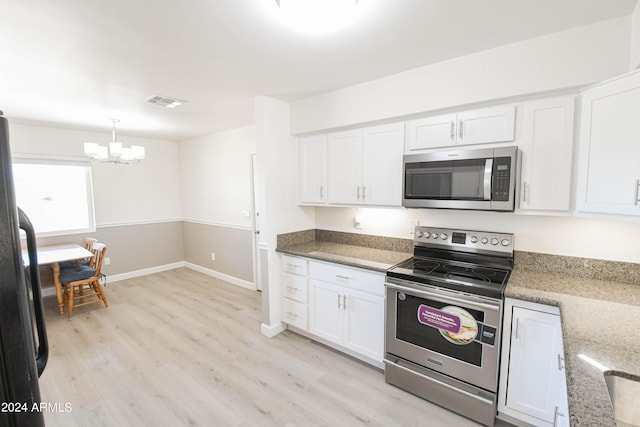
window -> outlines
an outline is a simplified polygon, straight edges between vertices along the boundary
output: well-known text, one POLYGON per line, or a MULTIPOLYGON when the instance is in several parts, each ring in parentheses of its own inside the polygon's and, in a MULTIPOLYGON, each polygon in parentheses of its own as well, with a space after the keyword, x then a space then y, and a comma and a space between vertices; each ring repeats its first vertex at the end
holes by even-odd
POLYGON ((95 231, 91 177, 91 169, 88 161, 32 158, 13 158, 13 174, 17 205, 24 211, 31 221, 38 236, 44 236, 90 232, 95 231))

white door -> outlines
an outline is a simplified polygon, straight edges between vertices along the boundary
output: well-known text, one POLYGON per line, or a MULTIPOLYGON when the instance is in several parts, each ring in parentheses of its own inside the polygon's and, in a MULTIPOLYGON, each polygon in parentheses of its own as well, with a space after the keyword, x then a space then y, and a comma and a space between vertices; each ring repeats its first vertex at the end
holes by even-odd
POLYGON ((582 118, 581 122, 579 170, 577 207, 580 211, 640 215, 639 189, 640 143, 640 71, 626 76, 584 91, 582 95, 582 118))
POLYGON ((513 307, 510 357, 506 406, 510 408, 548 423, 553 423, 556 412, 556 407, 561 399, 562 376, 564 375, 559 357, 562 357, 562 341, 560 319, 557 315, 517 307, 513 307))
POLYGON ((404 133, 404 123, 395 123, 393 124, 371 127, 363 129, 362 149, 363 153, 362 180, 363 184, 361 202, 365 204, 376 205, 400 206, 402 190, 402 164, 404 133))
POLYGON ((311 279, 309 282, 310 298, 310 332, 320 337, 338 344, 343 344, 344 326, 344 308, 343 310, 344 298, 340 287, 323 282, 311 279))
POLYGON ((515 121, 515 105, 507 105, 505 106, 491 107, 458 113, 457 118, 457 145, 463 145, 496 142, 505 142, 514 140, 515 121))
POLYGON ((362 131, 359 129, 328 134, 329 171, 328 178, 328 199, 330 203, 345 204, 354 204, 359 203, 362 196, 362 131))
POLYGON ((300 168, 300 182, 299 186, 301 203, 326 203, 326 165, 327 149, 326 144, 327 138, 325 134, 301 138, 299 142, 300 168))
POLYGON ((523 132, 522 141, 519 145, 521 156, 521 174, 520 209, 545 210, 569 210, 570 206, 572 160, 573 150, 574 105, 575 99, 572 95, 538 100, 528 102, 523 105, 523 132))
POLYGON ((346 322, 345 339, 345 346, 352 349, 357 352, 377 361, 382 362, 383 358, 384 338, 384 298, 382 297, 352 290, 348 290, 345 309, 347 318, 346 322))
POLYGON ((407 122, 407 154, 414 150, 418 150, 451 146, 455 145, 456 135, 456 114, 442 115, 418 119, 407 122))

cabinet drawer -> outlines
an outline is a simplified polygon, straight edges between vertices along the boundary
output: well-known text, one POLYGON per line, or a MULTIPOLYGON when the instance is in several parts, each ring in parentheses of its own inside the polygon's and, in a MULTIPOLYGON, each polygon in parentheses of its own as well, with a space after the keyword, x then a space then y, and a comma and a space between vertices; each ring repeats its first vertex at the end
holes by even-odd
POLYGON ((308 275, 307 274, 307 262, 305 259, 283 255, 282 258, 282 271, 304 276, 308 275))
POLYGON ((285 272, 282 272, 282 291, 283 297, 292 299, 302 303, 307 303, 307 277, 300 276, 285 272))
POLYGON ((367 292, 378 295, 384 295, 384 283, 385 277, 383 273, 376 273, 354 268, 344 267, 336 264, 332 264, 310 261, 309 266, 309 273, 311 278, 367 292))
POLYGON ((301 329, 308 330, 308 310, 306 305, 295 301, 284 298, 282 301, 282 321, 290 325, 297 327, 301 329))

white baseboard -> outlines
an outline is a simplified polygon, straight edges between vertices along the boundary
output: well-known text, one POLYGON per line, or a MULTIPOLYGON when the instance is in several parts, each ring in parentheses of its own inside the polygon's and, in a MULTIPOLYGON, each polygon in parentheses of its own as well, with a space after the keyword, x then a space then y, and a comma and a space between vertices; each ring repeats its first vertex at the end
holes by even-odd
POLYGON ((199 272, 216 278, 235 285, 251 290, 257 290, 256 285, 252 282, 241 279, 213 270, 192 263, 186 262, 184 264, 185 267, 199 272))
POLYGON ((107 283, 110 283, 120 281, 152 274, 175 269, 184 267, 186 266, 184 261, 177 262, 153 267, 129 272, 107 276, 107 283))
POLYGON ((271 326, 263 323, 261 325, 261 331, 262 335, 264 335, 270 338, 271 338, 277 335, 282 332, 286 329, 285 324, 281 322, 271 326))

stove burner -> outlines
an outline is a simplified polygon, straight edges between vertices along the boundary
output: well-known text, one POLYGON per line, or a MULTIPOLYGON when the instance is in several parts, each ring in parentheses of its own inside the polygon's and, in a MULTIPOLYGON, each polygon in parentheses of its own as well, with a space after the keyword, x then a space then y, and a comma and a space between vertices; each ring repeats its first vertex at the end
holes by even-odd
POLYGON ((445 273, 444 275, 445 279, 459 283, 466 284, 486 284, 491 283, 491 280, 483 276, 474 274, 462 273, 445 273))
POLYGON ((419 260, 421 261, 414 261, 414 268, 417 269, 422 270, 426 273, 430 273, 431 272, 439 266, 440 264, 436 262, 423 260, 419 260))
POLYGON ((448 270, 454 272, 465 272, 471 270, 469 267, 461 266, 453 264, 445 264, 444 267, 445 270, 448 270))
POLYGON ((478 274, 482 276, 493 276, 497 275, 495 270, 481 267, 475 267, 471 269, 471 271, 478 274))

